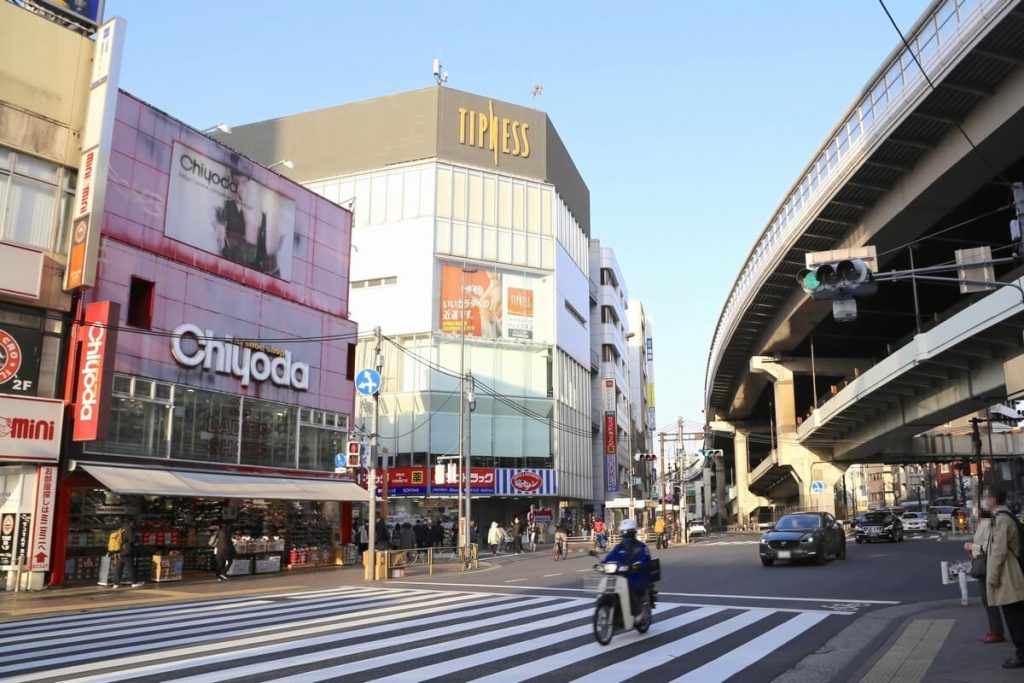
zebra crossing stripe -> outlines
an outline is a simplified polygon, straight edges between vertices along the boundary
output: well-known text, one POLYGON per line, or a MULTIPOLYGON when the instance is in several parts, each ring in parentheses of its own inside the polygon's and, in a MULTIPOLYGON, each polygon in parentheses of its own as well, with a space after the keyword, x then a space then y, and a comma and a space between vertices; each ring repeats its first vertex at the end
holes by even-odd
POLYGON ((693 651, 772 615, 774 611, 765 609, 753 609, 683 638, 644 652, 643 656, 617 662, 575 680, 586 683, 605 683, 610 680, 622 681, 664 664, 668 660, 693 651))
MULTIPOLYGON (((504 683, 510 680, 524 681, 534 677, 547 674, 565 665, 566 662, 576 662, 627 646, 634 647, 642 636, 635 634, 625 635, 615 639, 606 647, 595 642, 533 661, 480 678, 474 679, 475 683, 504 683)), ((665 620, 661 618, 665 610, 659 607, 656 611, 656 618, 648 634, 653 636, 692 623, 724 611, 722 607, 702 607, 665 620)))
MULTIPOLYGON (((417 597, 420 602, 395 601, 391 605, 352 613, 348 611, 343 613, 300 622, 307 626, 299 629, 294 628, 294 620, 284 620, 274 625, 254 629, 246 625, 233 631, 220 628, 215 632, 219 642, 210 643, 210 635, 195 635, 195 624, 186 631, 190 636, 178 637, 164 631, 153 633, 150 641, 143 645, 117 646, 116 655, 135 653, 130 656, 111 657, 109 651, 74 655, 53 659, 47 657, 46 664, 50 666, 83 661, 91 655, 96 659, 90 662, 45 672, 50 675, 69 682, 69 677, 93 671, 132 665, 152 663, 155 657, 174 660, 168 665, 169 670, 181 669, 183 665, 182 657, 213 652, 236 651, 246 646, 288 640, 293 637, 324 633, 329 634, 313 640, 328 642, 337 642, 339 628, 350 627, 389 622, 405 617, 433 615, 419 621, 430 624, 450 619, 438 614, 455 605, 476 599, 475 605, 488 604, 481 609, 490 609, 490 603, 509 602, 517 596, 510 596, 481 601, 472 594, 455 594, 441 598, 436 594, 417 597), (222 641, 234 634, 248 636, 232 641, 222 641), (172 650, 161 650, 160 646, 172 646, 172 650)), ((39 653, 32 653, 33 661, 19 666, 0 666, 0 674, 33 668, 39 664, 39 653)), ((363 630, 367 636, 393 628, 393 624, 363 630)), ((271 654, 282 649, 280 643, 260 648, 258 652, 271 654)), ((11 681, 25 681, 38 679, 38 674, 34 673, 11 681)), ((223 662, 222 653, 212 656, 213 662, 223 662)), ((116 680, 108 674, 92 680, 116 680)), ((107 634, 100 632, 106 642, 107 634)), ((135 674, 126 674, 122 677, 131 677, 135 674)))
POLYGON ((723 681, 755 663, 794 638, 827 618, 825 613, 804 613, 796 616, 744 644, 742 648, 730 652, 676 679, 673 683, 704 683, 708 681, 723 681))
MULTIPOLYGON (((537 645, 538 639, 522 641, 524 628, 521 624, 444 642, 445 649, 452 650, 510 637, 516 640, 511 646, 479 652, 483 657, 480 662, 490 661, 505 650, 518 653, 537 645)), ((593 611, 589 600, 573 600, 574 608, 586 604, 584 608, 529 623, 529 629, 540 630, 587 618, 593 611)), ((351 672, 351 661, 343 664, 316 670, 316 676, 321 679, 340 676, 351 672)), ((359 661, 359 667, 366 669, 395 665, 395 657, 391 654, 359 661)), ((404 651, 403 656, 406 661, 412 661, 421 656, 426 657, 437 653, 437 646, 432 644, 404 651)), ((553 643, 578 635, 575 631, 589 632, 592 626, 588 625, 565 631, 558 631, 545 638, 553 643)), ((273 680, 282 683, 304 683, 309 680, 308 672, 273 680)), ((401 675, 398 680, 408 681, 412 673, 416 674, 413 680, 424 680, 418 669, 401 675)), ((317 653, 320 659, 342 656, 336 649, 317 653)), ((450 660, 441 664, 443 673, 451 672, 450 660)), ((413 641, 422 639, 419 633, 401 637, 413 641)), ((378 649, 378 643, 368 643, 363 649, 378 649)), ((200 681, 223 681, 223 675, 200 681)), ((303 655, 298 663, 309 662, 308 655, 303 655)), ((517 610, 515 619, 528 615, 517 610)), ((178 683, 199 683, 190 679, 178 683)), ((281 668, 275 660, 273 669, 281 668)), ((268 670, 265 665, 261 670, 268 670)))

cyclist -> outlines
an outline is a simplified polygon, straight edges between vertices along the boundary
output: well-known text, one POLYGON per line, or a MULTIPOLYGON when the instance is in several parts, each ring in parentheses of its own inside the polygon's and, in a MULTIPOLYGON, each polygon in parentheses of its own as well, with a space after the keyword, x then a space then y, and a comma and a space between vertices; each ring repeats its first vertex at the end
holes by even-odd
POLYGON ((660 549, 666 548, 667 550, 668 544, 666 533, 666 523, 664 517, 660 517, 655 521, 654 530, 657 536, 656 548, 660 549))
POLYGON ((564 521, 560 521, 556 528, 554 535, 554 547, 553 551, 555 561, 566 558, 568 533, 564 521))
POLYGON ((607 537, 604 522, 600 519, 596 519, 593 526, 594 538, 596 548, 605 551, 607 546, 607 537))

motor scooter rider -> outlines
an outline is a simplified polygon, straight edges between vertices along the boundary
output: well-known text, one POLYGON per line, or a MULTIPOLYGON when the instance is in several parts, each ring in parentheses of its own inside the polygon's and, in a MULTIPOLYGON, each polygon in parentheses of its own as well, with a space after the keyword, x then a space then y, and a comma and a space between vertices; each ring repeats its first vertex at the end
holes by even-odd
POLYGON ((620 542, 604 558, 605 563, 614 562, 622 566, 631 567, 627 577, 631 595, 631 608, 634 615, 639 614, 642 599, 650 584, 650 571, 651 557, 648 547, 637 538, 637 525, 634 519, 624 519, 618 527, 622 537, 620 542), (631 568, 636 562, 641 566, 635 570, 631 568))

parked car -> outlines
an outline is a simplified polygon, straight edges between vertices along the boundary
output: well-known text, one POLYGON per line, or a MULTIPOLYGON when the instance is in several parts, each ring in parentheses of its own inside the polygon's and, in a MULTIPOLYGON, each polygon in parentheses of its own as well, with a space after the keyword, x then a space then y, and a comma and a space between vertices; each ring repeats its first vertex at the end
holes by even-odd
POLYGON ((905 532, 925 532, 927 529, 927 514, 920 512, 905 512, 900 518, 903 528, 905 532))
POLYGON ((904 538, 904 532, 901 520, 890 512, 886 511, 874 511, 866 514, 864 523, 854 528, 856 543, 869 542, 884 539, 893 542, 901 542, 904 538))
POLYGON ((833 555, 838 559, 846 559, 846 540, 845 533, 840 525, 831 514, 820 512, 790 513, 779 519, 771 529, 762 536, 759 546, 759 553, 762 564, 766 567, 772 566, 776 560, 793 560, 809 559, 820 565, 826 561, 828 555, 833 555))
POLYGON ((933 506, 928 508, 927 515, 927 520, 928 528, 934 530, 938 530, 943 528, 952 529, 953 521, 954 506, 933 506))
POLYGON ((703 520, 699 519, 695 519, 688 522, 688 536, 691 538, 695 536, 707 537, 708 533, 707 528, 703 520))

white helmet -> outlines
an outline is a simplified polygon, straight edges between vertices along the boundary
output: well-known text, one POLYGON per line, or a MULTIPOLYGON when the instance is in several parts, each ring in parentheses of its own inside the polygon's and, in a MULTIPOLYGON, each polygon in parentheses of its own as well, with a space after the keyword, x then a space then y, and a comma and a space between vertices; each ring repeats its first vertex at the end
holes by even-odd
POLYGON ((637 531, 637 524, 635 520, 630 518, 626 518, 619 525, 619 531, 621 534, 634 533, 637 531))

